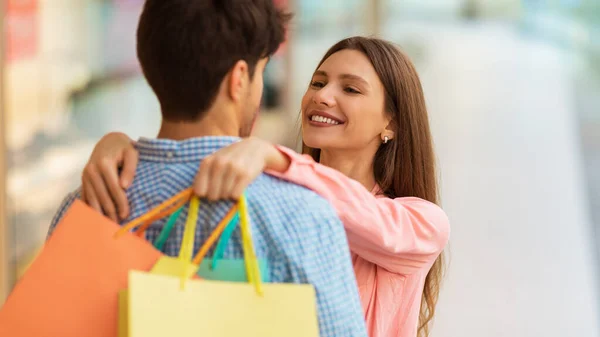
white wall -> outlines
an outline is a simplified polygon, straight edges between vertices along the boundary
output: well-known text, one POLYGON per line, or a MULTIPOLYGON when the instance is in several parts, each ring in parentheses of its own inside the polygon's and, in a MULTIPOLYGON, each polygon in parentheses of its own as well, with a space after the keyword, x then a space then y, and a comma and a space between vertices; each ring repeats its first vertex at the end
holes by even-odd
POLYGON ((428 101, 441 169, 443 204, 452 222, 450 253, 451 263, 441 298, 433 337, 530 337, 599 336, 598 317, 597 268, 577 130, 572 75, 576 58, 557 48, 522 37, 512 29, 493 25, 480 26, 424 27, 408 24, 397 28, 409 36, 420 36, 425 45, 424 59, 420 68, 428 101))

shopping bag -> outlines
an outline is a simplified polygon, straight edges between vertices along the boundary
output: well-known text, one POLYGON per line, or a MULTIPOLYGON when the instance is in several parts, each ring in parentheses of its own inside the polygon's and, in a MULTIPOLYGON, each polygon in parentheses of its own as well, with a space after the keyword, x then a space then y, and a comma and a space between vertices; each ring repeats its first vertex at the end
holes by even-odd
MULTIPOLYGON (((191 260, 191 256, 193 252, 194 237, 197 224, 197 218, 200 202, 197 197, 193 197, 190 202, 188 213, 188 217, 185 224, 185 228, 178 257, 161 256, 150 270, 150 273, 154 275, 164 275, 179 276, 182 287, 186 279, 193 276, 197 272, 197 267, 191 260)), ((118 337, 126 337, 129 333, 129 318, 127 310, 123 310, 128 307, 128 289, 121 289, 118 295, 119 308, 118 327, 118 337)), ((162 240, 163 244, 168 236, 164 231, 170 231, 180 214, 183 207, 175 211, 169 218, 154 244, 156 248, 162 240)))
MULTIPOLYGON (((245 271, 244 260, 240 259, 220 259, 217 266, 213 267, 211 265, 213 261, 204 259, 198 269, 197 275, 203 279, 210 280, 237 282, 248 282, 245 271)), ((267 283, 270 282, 269 268, 268 263, 265 259, 259 259, 258 262, 263 282, 267 283)))
MULTIPOLYGON (((198 267, 191 259, 194 242, 195 231, 197 224, 197 217, 199 210, 200 201, 197 197, 193 197, 190 202, 188 213, 188 217, 185 224, 181 247, 177 257, 161 256, 149 273, 155 275, 167 275, 180 277, 182 287, 186 279, 196 274, 198 267)), ((234 206, 228 213, 222 221, 218 224, 205 243, 199 250, 197 256, 204 256, 221 233, 225 228, 227 223, 231 224, 237 214, 237 206, 234 206)), ((128 305, 128 290, 124 289, 119 292, 119 309, 119 337, 125 337, 129 335, 129 330, 128 323, 129 317, 126 309, 128 305)), ((162 248, 183 208, 183 206, 170 216, 154 244, 156 248, 162 248)))
MULTIPOLYGON (((149 273, 155 275, 165 275, 176 276, 180 278, 181 286, 183 287, 187 278, 192 277, 197 277, 196 274, 198 267, 191 259, 193 251, 195 232, 197 225, 197 217, 199 210, 200 201, 197 197, 193 197, 190 202, 188 213, 188 217, 185 224, 181 247, 177 257, 161 256, 149 273)), ((119 307, 124 309, 119 311, 119 337, 125 337, 129 335, 129 330, 128 323, 129 317, 126 309, 128 305, 128 290, 124 289, 119 292, 119 307)), ((227 222, 231 222, 238 207, 233 207, 221 222, 217 226, 206 242, 199 250, 198 256, 205 255, 215 241, 226 226, 227 222)), ((162 245, 167 238, 182 210, 183 206, 170 216, 154 244, 157 248, 162 245)))
POLYGON ((21 337, 113 337, 117 335, 118 299, 118 291, 127 286, 129 270, 147 271, 154 266, 162 254, 141 237, 152 221, 167 215, 191 198, 192 190, 187 190, 178 194, 147 214, 122 227, 88 207, 83 202, 77 201, 71 206, 43 248, 40 254, 16 285, 4 305, 0 310, 0 336, 21 337), (128 232, 139 226, 135 234, 128 232))
MULTIPOLYGON (((313 286, 308 284, 279 284, 262 282, 261 273, 253 245, 245 198, 241 198, 238 204, 244 256, 244 266, 249 283, 189 279, 180 273, 185 269, 176 270, 180 275, 162 275, 141 271, 129 271, 129 288, 120 294, 121 321, 127 321, 120 337, 198 336, 225 337, 242 336, 259 337, 312 337, 319 336, 315 291, 313 286), (182 277, 186 280, 182 285, 182 277)), ((218 227, 202 247, 193 261, 202 261, 213 235, 224 231, 218 227)), ((184 234, 187 247, 193 246, 193 236, 186 238, 184 234)))
MULTIPOLYGON (((188 274, 193 269, 198 269, 197 275, 204 279, 237 282, 248 282, 243 259, 223 259, 224 248, 226 248, 231 236, 239 221, 239 214, 235 205, 224 218, 216 232, 219 233, 220 226, 225 222, 227 223, 222 233, 213 255, 212 259, 204 259, 198 268, 193 264, 185 260, 166 257, 160 259, 151 272, 166 275, 172 275, 175 269, 188 268, 188 274)), ((161 251, 170 234, 182 210, 181 208, 171 215, 155 241, 154 246, 161 251)), ((258 263, 261 273, 263 282, 270 282, 270 270, 266 259, 259 259, 258 263)))

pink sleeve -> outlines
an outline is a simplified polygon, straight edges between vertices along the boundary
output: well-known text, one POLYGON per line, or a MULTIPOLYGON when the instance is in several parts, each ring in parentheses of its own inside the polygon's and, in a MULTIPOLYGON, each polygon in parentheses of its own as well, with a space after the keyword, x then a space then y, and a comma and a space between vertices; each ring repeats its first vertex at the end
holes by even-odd
POLYGON ((425 200, 413 197, 395 198, 376 197, 358 182, 333 169, 317 163, 308 156, 299 154, 285 147, 277 147, 280 151, 288 156, 291 160, 290 166, 286 172, 282 173, 268 171, 267 173, 309 188, 326 198, 334 207, 344 224, 348 237, 350 248, 355 254, 392 272, 403 274, 410 274, 432 264, 445 247, 449 237, 449 221, 444 211, 438 206, 425 200))

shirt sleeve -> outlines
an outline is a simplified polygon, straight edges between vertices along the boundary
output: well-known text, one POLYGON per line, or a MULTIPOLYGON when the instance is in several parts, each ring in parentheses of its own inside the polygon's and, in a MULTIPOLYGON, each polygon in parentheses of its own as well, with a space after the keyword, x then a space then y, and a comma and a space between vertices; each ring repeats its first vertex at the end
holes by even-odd
POLYGON ((322 337, 337 337, 341 336, 362 337, 367 336, 363 310, 361 304, 346 235, 342 224, 332 207, 325 200, 318 198, 319 202, 311 203, 304 203, 303 209, 295 211, 288 219, 289 223, 285 227, 290 239, 283 249, 291 266, 291 283, 309 283, 313 285, 316 291, 317 305, 320 333, 322 337))
POLYGON ((358 182, 335 170, 315 162, 310 156, 299 154, 285 147, 277 147, 290 158, 291 164, 285 173, 266 172, 283 179, 304 186, 318 193, 332 204, 343 223, 346 230, 350 249, 359 256, 392 272, 408 275, 431 265, 442 251, 448 242, 450 229, 449 221, 444 211, 435 204, 419 198, 412 197, 394 198, 378 198, 358 182))
POLYGON ((60 222, 64 216, 66 212, 74 202, 75 200, 80 199, 80 189, 77 190, 68 194, 63 200, 60 205, 51 222, 47 236, 47 240, 51 236, 56 227, 60 222))

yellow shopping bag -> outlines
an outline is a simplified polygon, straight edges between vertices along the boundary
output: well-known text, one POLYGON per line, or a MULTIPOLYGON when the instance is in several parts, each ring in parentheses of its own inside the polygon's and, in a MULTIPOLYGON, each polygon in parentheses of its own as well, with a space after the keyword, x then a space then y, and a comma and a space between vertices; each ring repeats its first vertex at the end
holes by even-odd
MULTIPOLYGON (((315 291, 313 286, 308 284, 286 284, 262 283, 259 265, 254 249, 245 198, 241 198, 238 204, 245 264, 248 283, 201 280, 189 279, 191 251, 194 238, 190 217, 187 221, 179 257, 171 259, 170 266, 154 272, 131 271, 129 275, 129 287, 127 291, 120 294, 120 337, 199 336, 224 337, 242 336, 249 337, 319 337, 315 291)), ((223 230, 228 221, 223 221, 215 230, 193 260, 194 269, 223 230)), ((198 201, 192 198, 189 215, 197 214, 198 201)))

